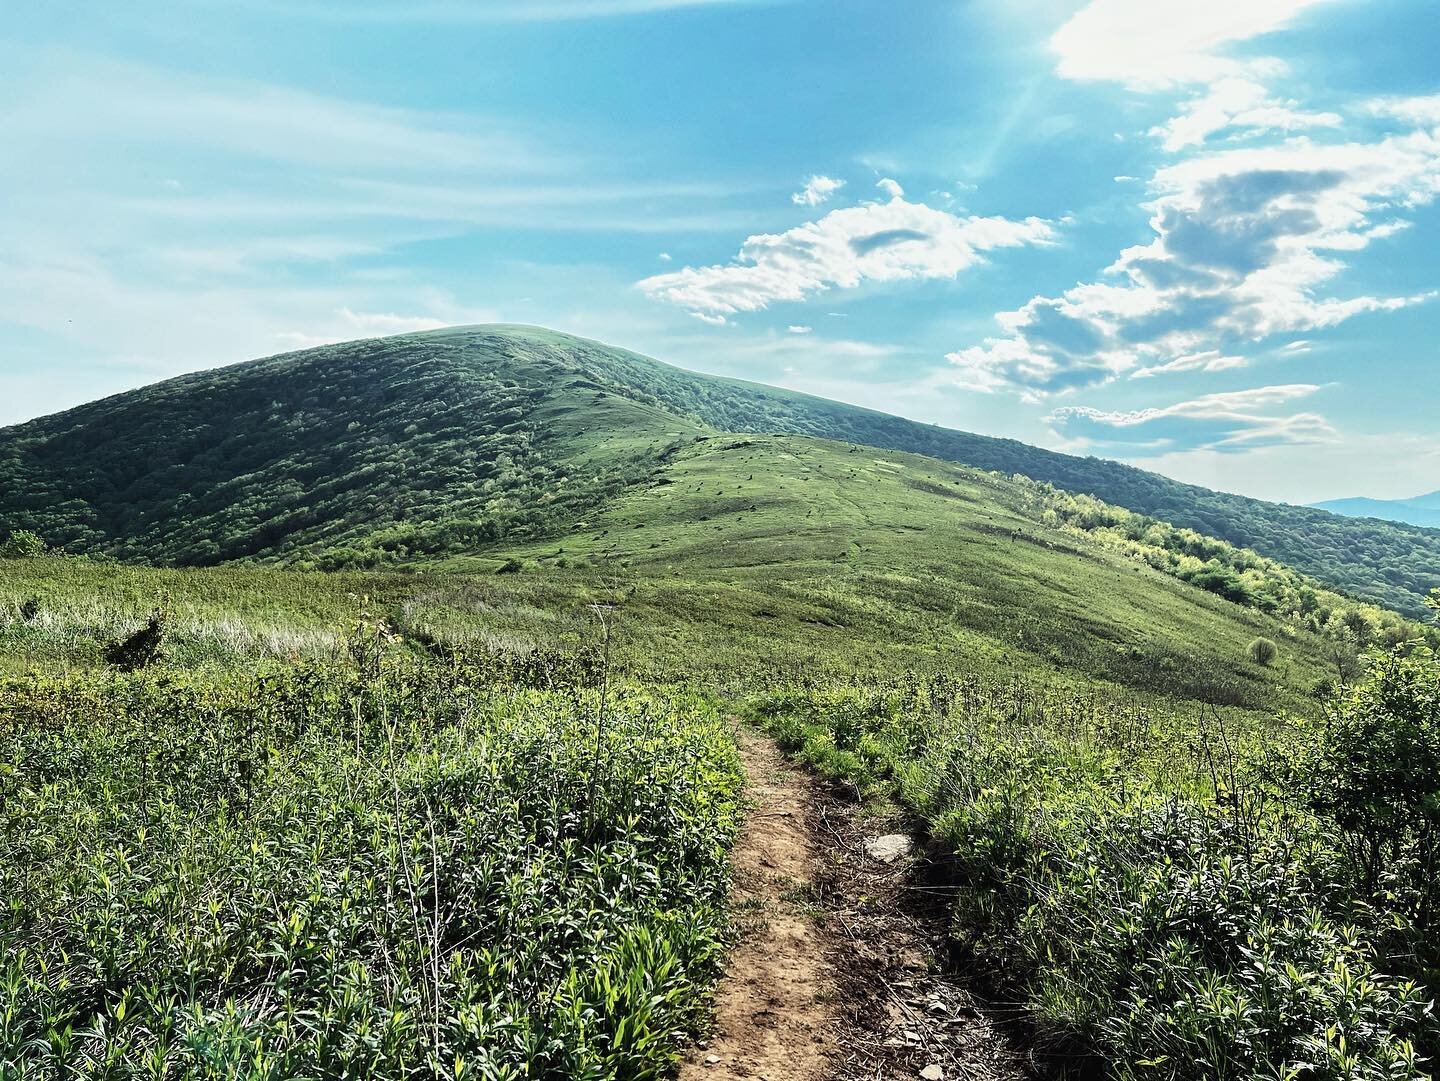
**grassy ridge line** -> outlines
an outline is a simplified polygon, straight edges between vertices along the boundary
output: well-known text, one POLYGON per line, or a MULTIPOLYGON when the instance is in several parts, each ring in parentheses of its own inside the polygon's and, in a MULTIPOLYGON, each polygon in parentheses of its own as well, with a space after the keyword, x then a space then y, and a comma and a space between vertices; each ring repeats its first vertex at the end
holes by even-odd
POLYGON ((476 326, 335 345, 191 375, 0 431, 0 533, 28 528, 66 549, 162 563, 207 565, 240 558, 340 568, 406 563, 562 533, 653 472, 673 445, 715 430, 796 433, 919 453, 1055 483, 1285 561, 1324 582, 1414 616, 1440 575, 1440 532, 1359 520, 1211 492, 1108 461, 1068 457, 1018 443, 956 432, 773 388, 686 372, 620 349, 538 328, 476 326))
POLYGON ((0 680, 0 687, 0 999, 0 1073, 31 1077, 113 1077, 119 1072, 175 1077, 579 1078, 666 1077, 684 1031, 700 1018, 725 925, 726 849, 739 823, 741 774, 731 732, 707 699, 682 692, 564 687, 568 669, 524 671, 557 687, 538 691, 508 681, 502 668, 405 660, 372 636, 352 639, 349 664, 273 667, 262 675, 84 675, 0 680))

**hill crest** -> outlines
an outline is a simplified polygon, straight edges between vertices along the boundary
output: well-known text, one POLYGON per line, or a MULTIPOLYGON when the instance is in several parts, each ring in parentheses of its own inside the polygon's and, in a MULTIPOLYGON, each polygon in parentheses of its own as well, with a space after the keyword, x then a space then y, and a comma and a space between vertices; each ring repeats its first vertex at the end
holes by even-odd
POLYGON ((449 543, 485 544, 507 537, 541 536, 650 474, 677 442, 716 432, 806 435, 914 453, 1053 483, 1277 558, 1346 592, 1413 614, 1440 577, 1440 530, 1370 521, 1215 492, 1103 459, 1074 457, 1002 439, 954 431, 775 387, 695 373, 595 341, 537 327, 482 324, 329 345, 195 373, 0 430, 0 530, 31 529, 71 551, 96 551, 128 560, 197 565, 235 559, 289 560, 403 523, 448 523, 449 543))

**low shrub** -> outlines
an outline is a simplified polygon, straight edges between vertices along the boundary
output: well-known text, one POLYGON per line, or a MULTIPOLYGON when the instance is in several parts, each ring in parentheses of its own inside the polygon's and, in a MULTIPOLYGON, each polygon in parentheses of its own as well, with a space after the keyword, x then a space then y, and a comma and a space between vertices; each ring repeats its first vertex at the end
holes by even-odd
POLYGON ((1247 648, 1247 654, 1253 662, 1262 666, 1268 666, 1273 662, 1278 654, 1278 648, 1273 640, 1263 637, 1256 637, 1247 648))
POLYGON ((725 933, 726 851, 740 817, 740 769, 730 731, 705 699, 617 688, 536 690, 495 680, 495 669, 388 655, 370 675, 347 665, 289 666, 259 675, 101 674, 0 682, 0 990, 0 1077, 155 1077, 593 1078, 666 1076, 683 1032, 695 1022, 725 933))

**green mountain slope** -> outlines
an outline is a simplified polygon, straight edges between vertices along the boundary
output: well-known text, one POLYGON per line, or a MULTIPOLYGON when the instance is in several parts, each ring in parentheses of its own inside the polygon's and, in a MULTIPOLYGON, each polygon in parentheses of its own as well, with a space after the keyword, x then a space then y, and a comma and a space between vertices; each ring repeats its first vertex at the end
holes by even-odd
MULTIPOLYGON (((413 641, 525 649, 594 638, 593 602, 613 606, 626 661, 661 680, 729 681, 767 671, 797 674, 939 671, 998 680, 1028 674, 1090 693, 1096 683, 1167 700, 1306 714, 1319 708, 1311 690, 1336 674, 1337 641, 1291 606, 1267 610, 1230 602, 1055 519, 1035 485, 929 458, 806 437, 710 435, 675 448, 645 477, 554 538, 504 541, 480 554, 454 554, 397 570, 322 574, 240 564, 162 570, 67 558, 0 560, 0 667, 97 662, 104 643, 126 635, 159 603, 171 615, 170 657, 182 663, 231 663, 244 655, 327 655, 367 602, 413 641), (1255 663, 1246 652, 1257 636, 1279 643, 1274 664, 1255 663)), ((1368 610, 1375 635, 1398 625, 1395 617, 1368 610)))
POLYGON ((555 534, 649 475, 686 441, 712 431, 793 433, 919 453, 992 470, 1021 473, 1257 550, 1357 595, 1418 615, 1421 597, 1440 579, 1440 531, 1361 520, 1218 493, 1104 460, 1065 456, 1018 443, 943 429, 779 389, 683 371, 630 352, 538 328, 482 325, 336 345, 191 375, 0 431, 0 530, 31 529, 65 549, 177 564, 208 564, 240 558, 297 562, 323 550, 325 566, 361 565, 555 534))

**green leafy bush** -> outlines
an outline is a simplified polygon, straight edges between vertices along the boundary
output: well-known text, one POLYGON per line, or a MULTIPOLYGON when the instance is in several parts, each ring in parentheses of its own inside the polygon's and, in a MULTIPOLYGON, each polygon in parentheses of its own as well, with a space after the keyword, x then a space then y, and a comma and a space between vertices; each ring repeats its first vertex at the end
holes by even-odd
POLYGON ((725 930, 726 849, 738 822, 740 773, 730 732, 706 700, 629 690, 535 689, 495 681, 493 667, 387 658, 371 677, 342 665, 283 667, 257 676, 85 675, 0 682, 0 1050, 0 1076, 258 1078, 658 1078, 667 1074, 682 1032, 695 1021, 725 930))
POLYGON ((1440 947, 1432 939, 1440 913, 1440 737, 1440 658, 1430 649, 1417 649, 1407 654, 1397 651, 1377 656, 1369 676, 1333 702, 1313 755, 1304 762, 1296 777, 1312 810, 1337 825, 1343 851, 1358 882, 1358 891, 1380 914, 1375 921, 1396 967, 1410 969, 1433 981, 1440 976, 1440 947))
MULTIPOLYGON (((1426 1077, 1440 1037, 1423 974, 1398 967, 1386 882, 1373 892, 1351 872, 1328 810, 1319 815, 1268 782, 1263 755, 1282 733, 1247 730, 1216 713, 1198 727, 1191 717, 1149 713, 1124 700, 1086 699, 1016 679, 1006 686, 941 680, 772 693, 757 706, 770 725, 834 770, 847 765, 838 748, 871 747, 870 757, 853 762, 863 780, 891 777, 891 791, 922 817, 953 858, 955 936, 999 982, 1000 993, 1021 1000, 1044 1037, 1085 1057, 1103 1060, 1113 1078, 1353 1081, 1426 1077)), ((1424 674, 1366 697, 1393 727, 1432 707, 1424 674)), ((1411 816, 1433 805, 1416 789, 1400 800, 1411 816)), ((1323 759, 1341 768, 1345 745, 1336 732, 1323 759)), ((1414 675, 1426 669, 1419 653, 1393 661, 1414 675)), ((1415 776, 1439 776, 1429 757, 1418 757, 1415 776)), ((1422 822, 1410 816, 1401 833, 1418 841, 1422 822)), ((1354 784, 1371 795, 1385 786, 1356 778, 1354 784)))
POLYGON ((1247 653, 1251 660, 1260 665, 1267 666, 1273 662, 1278 654, 1278 649, 1273 640, 1263 637, 1256 637, 1247 648, 1247 653))
POLYGON ((46 553, 47 547, 41 537, 32 531, 20 530, 11 533, 5 541, 0 544, 0 558, 23 558, 40 556, 46 553))

